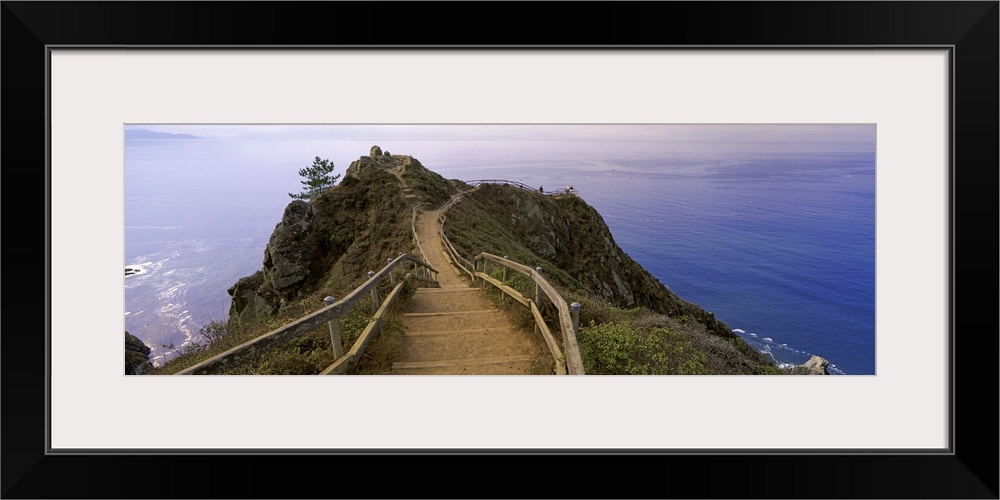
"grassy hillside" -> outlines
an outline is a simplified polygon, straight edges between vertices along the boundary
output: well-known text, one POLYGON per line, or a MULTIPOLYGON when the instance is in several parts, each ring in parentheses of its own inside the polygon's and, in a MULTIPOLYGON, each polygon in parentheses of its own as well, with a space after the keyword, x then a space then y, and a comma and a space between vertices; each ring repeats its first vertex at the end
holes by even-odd
MULTIPOLYGON (((576 195, 549 196, 504 185, 485 185, 469 193, 447 213, 446 232, 458 251, 467 257, 486 251, 542 270, 567 301, 582 303, 579 343, 586 371, 591 374, 763 374, 779 372, 766 356, 752 349, 712 314, 678 297, 620 249, 600 214, 576 195)), ((324 296, 342 297, 368 279, 367 271, 376 271, 401 252, 413 252, 411 220, 413 206, 437 207, 463 186, 460 181, 447 181, 408 156, 365 156, 350 165, 342 182, 307 202, 295 201, 287 207, 268 244, 262 270, 240 280, 230 290, 233 300, 228 322, 208 324, 202 331, 203 341, 187 346, 186 352, 153 373, 174 373, 323 307, 324 296)), ((324 326, 229 370, 235 374, 316 374, 333 362, 328 330, 324 326)), ((351 373, 387 373, 404 330, 401 323, 391 316, 386 322, 383 334, 369 346, 365 358, 351 373)), ((371 302, 363 302, 337 320, 346 348, 358 337, 371 315, 371 302)), ((524 307, 513 307, 493 291, 494 300, 530 329, 532 320, 524 307)), ((511 273, 507 284, 533 298, 534 283, 511 273)), ((402 312, 414 288, 410 284, 394 308, 402 312)), ((544 315, 554 319, 554 310, 543 308, 544 315)), ((386 282, 379 296, 389 292, 386 282)))
MULTIPOLYGON (((494 253, 533 267, 542 267, 545 275, 559 290, 568 302, 576 301, 582 303, 579 341, 586 371, 593 374, 768 374, 779 372, 768 357, 749 346, 711 313, 678 297, 625 253, 615 242, 613 236, 599 213, 576 195, 548 196, 506 185, 484 185, 468 194, 447 213, 446 234, 460 253, 469 258, 480 252, 494 253)), ((533 285, 526 293, 533 297, 533 285)))

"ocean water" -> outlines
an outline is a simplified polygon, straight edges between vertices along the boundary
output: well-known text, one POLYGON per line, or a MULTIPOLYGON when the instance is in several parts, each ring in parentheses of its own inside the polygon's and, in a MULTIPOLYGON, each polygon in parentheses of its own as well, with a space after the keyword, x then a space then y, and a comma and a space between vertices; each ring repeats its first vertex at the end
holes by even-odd
POLYGON ((150 345, 156 364, 172 357, 177 347, 196 339, 199 328, 211 320, 224 320, 230 301, 225 289, 261 267, 264 247, 292 192, 300 191, 298 169, 309 165, 316 155, 333 160, 338 174, 376 143, 396 154, 409 154, 448 179, 512 179, 549 190, 572 186, 603 215, 617 242, 627 253, 678 295, 711 311, 757 349, 771 354, 779 363, 802 363, 815 353, 831 361, 832 374, 875 374, 875 159, 873 142, 862 148, 825 143, 753 143, 752 147, 707 141, 450 141, 167 139, 127 139, 125 155, 125 265, 142 271, 125 279, 125 329, 150 345))

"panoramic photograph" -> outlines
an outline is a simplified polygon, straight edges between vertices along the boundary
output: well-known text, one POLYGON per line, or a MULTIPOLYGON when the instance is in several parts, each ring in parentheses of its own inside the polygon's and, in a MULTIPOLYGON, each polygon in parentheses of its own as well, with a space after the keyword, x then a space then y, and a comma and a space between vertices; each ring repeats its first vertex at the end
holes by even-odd
POLYGON ((349 125, 127 124, 124 128, 124 359, 126 375, 875 375, 876 125, 870 124, 349 125))

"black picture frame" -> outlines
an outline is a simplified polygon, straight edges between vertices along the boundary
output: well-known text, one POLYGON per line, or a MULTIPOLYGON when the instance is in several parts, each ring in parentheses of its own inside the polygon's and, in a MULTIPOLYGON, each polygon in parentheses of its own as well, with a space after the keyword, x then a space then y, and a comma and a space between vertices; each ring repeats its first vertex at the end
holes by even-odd
POLYGON ((993 320, 969 307, 973 300, 996 304, 998 145, 998 40, 999 2, 589 2, 552 4, 573 15, 553 19, 536 3, 111 2, 6 2, 2 2, 3 131, 4 221, 9 236, 2 250, 6 261, 31 270, 46 269, 45 277, 8 277, 2 343, 2 493, 4 498, 185 498, 226 496, 234 498, 367 497, 515 497, 865 498, 998 498, 997 381, 994 367, 998 336, 993 320), (471 48, 564 46, 619 47, 713 46, 818 48, 825 47, 951 47, 952 75, 951 261, 952 453, 924 454, 745 454, 535 453, 520 452, 362 453, 347 455, 289 454, 48 454, 46 336, 52 298, 48 292, 47 123, 47 47, 164 46, 237 47, 266 46, 409 46, 414 44, 471 48), (149 477, 169 478, 150 487, 149 477))

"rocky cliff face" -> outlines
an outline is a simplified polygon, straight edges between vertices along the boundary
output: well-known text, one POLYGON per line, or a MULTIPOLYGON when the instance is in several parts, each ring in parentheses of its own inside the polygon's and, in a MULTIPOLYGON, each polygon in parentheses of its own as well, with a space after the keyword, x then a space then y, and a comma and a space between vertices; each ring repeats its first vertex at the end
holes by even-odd
POLYGON ((484 185, 469 193, 448 212, 445 228, 449 238, 460 252, 468 258, 483 251, 510 258, 533 267, 540 266, 550 281, 562 289, 566 300, 590 301, 594 314, 586 306, 581 311, 581 324, 586 325, 594 316, 600 323, 603 304, 622 309, 643 309, 656 313, 646 319, 646 327, 661 325, 680 331, 685 339, 706 355, 707 370, 712 373, 737 374, 779 373, 770 358, 751 347, 708 311, 679 297, 625 253, 618 245, 600 214, 578 196, 569 194, 551 196, 506 185, 484 185))
POLYGON ((125 331, 125 375, 133 375, 144 374, 153 370, 153 366, 149 361, 148 357, 151 351, 141 340, 125 331))
POLYGON ((505 185, 484 185, 471 193, 448 214, 449 238, 468 255, 480 251, 510 255, 530 265, 540 261, 543 268, 551 268, 557 282, 570 290, 579 290, 593 294, 616 306, 625 308, 644 307, 669 316, 689 316, 716 335, 731 338, 737 337, 725 324, 715 319, 714 314, 680 298, 650 274, 619 247, 601 215, 576 195, 548 196, 505 185), (520 249, 510 248, 510 242, 519 242, 520 249), (490 214, 495 214, 494 222, 483 222, 490 219, 490 214))
POLYGON ((789 371, 790 374, 797 375, 829 375, 827 368, 829 364, 829 361, 819 356, 812 356, 806 363, 792 367, 789 371))
POLYGON ((265 247, 261 271, 241 279, 228 290, 231 297, 230 321, 249 323, 277 315, 299 298, 325 287, 332 293, 349 288, 349 284, 367 278, 366 272, 384 267, 387 258, 412 250, 410 221, 412 204, 425 203, 435 204, 448 199, 455 190, 448 181, 423 167, 416 159, 408 156, 394 156, 374 145, 369 156, 363 156, 351 163, 340 183, 314 199, 291 201, 265 247))
MULTIPOLYGON (((392 155, 376 146, 369 153, 350 164, 341 183, 314 199, 293 201, 286 208, 265 249, 262 270, 238 281, 229 291, 232 298, 230 322, 253 322, 285 312, 295 314, 294 304, 303 296, 342 295, 367 279, 367 271, 380 269, 400 252, 414 252, 410 223, 413 206, 438 207, 465 186, 461 181, 449 181, 424 167, 413 157, 392 155)), ((621 309, 643 308, 663 318, 670 326, 688 331, 697 345, 715 359, 716 366, 733 367, 717 373, 774 373, 778 370, 760 353, 754 350, 711 313, 677 296, 620 249, 601 215, 581 198, 571 194, 551 196, 506 185, 484 185, 469 193, 447 213, 446 231, 457 250, 468 257, 483 251, 501 255, 531 266, 541 266, 551 282, 565 291, 564 298, 591 297, 621 309)))

